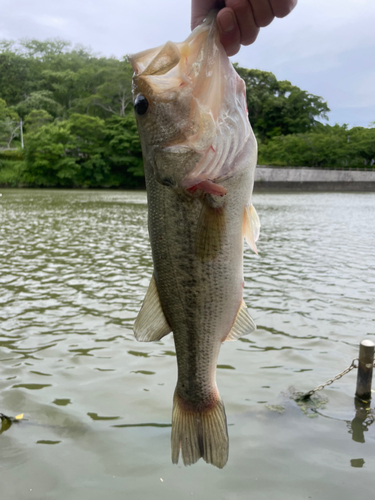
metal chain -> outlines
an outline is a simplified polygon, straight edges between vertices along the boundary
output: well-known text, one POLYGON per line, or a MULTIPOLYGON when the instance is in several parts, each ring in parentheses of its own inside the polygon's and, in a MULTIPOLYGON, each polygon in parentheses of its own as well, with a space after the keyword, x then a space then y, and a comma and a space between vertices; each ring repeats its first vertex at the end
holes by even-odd
POLYGON ((6 415, 2 413, 0 413, 0 421, 5 420, 11 422, 13 422, 15 419, 12 417, 6 415))
MULTIPOLYGON (((337 380, 341 379, 341 378, 355 368, 358 368, 357 364, 356 366, 356 361, 358 361, 358 358, 354 358, 351 363, 349 367, 348 367, 340 373, 331 379, 328 380, 324 383, 318 386, 314 389, 306 393, 300 398, 298 399, 305 400, 311 397, 314 393, 323 389, 327 386, 330 385, 337 380)), ((374 362, 374 366, 375 368, 375 364, 374 362)))

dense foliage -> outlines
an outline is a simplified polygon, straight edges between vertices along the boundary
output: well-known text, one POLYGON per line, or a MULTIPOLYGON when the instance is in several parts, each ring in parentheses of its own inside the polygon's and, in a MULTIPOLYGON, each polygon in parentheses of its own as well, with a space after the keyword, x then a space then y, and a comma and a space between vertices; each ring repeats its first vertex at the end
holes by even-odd
MULTIPOLYGON (((140 144, 131 103, 131 68, 126 59, 107 58, 99 56, 80 46, 73 47, 67 42, 56 39, 42 42, 37 40, 0 41, 0 184, 37 186, 92 187, 140 187, 144 185, 143 168, 140 144), (22 123, 24 149, 21 148, 21 119, 22 123)), ((329 108, 322 98, 308 93, 286 81, 278 81, 272 73, 235 67, 246 84, 249 116, 260 145, 259 163, 279 165, 336 166, 342 167, 373 164, 375 155, 375 128, 356 128, 349 130, 345 127, 323 125, 320 121, 326 118, 329 108)))
POLYGON ((250 121, 257 136, 262 142, 272 137, 297 133, 303 133, 313 130, 319 118, 326 119, 329 108, 322 98, 311 94, 293 85, 288 81, 278 81, 272 73, 258 70, 241 68, 235 65, 237 71, 245 82, 247 91, 247 103, 250 121))
POLYGON ((59 40, 40 41, 36 40, 25 40, 17 43, 8 41, 0 42, 0 149, 0 183, 37 186, 135 187, 144 185, 141 149, 134 116, 131 105, 131 86, 132 68, 126 60, 100 57, 81 47, 71 48, 69 43, 59 40), (23 120, 24 149, 17 154, 9 154, 10 147, 20 147, 20 120, 23 120))
POLYGON ((259 163, 265 165, 288 166, 329 167, 340 168, 364 168, 374 165, 375 159, 375 128, 355 127, 349 130, 347 126, 336 125, 332 127, 326 125, 318 127, 314 130, 303 134, 293 134, 284 136, 274 137, 266 143, 260 144, 259 149, 259 163))

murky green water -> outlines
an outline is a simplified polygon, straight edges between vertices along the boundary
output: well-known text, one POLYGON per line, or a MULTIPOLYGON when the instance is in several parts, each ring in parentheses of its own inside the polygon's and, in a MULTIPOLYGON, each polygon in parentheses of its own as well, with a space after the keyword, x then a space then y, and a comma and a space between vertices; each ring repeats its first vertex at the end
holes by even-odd
POLYGON ((170 418, 177 369, 172 338, 153 344, 136 343, 131 328, 153 272, 146 225, 146 194, 138 192, 3 190, 0 200, 0 412, 12 415, 24 413, 26 420, 9 428, 3 423, 0 438, 0 487, 3 500, 44 499, 64 500, 167 499, 263 500, 350 499, 363 495, 373 496, 375 461, 375 428, 370 417, 354 420, 355 370, 321 394, 326 398, 313 408, 299 406, 287 396, 289 386, 305 392, 346 368, 357 354, 358 341, 368 336, 375 338, 375 194, 256 194, 254 201, 262 222, 259 259, 247 249, 245 256, 245 299, 258 326, 256 334, 241 341, 223 344, 219 360, 218 385, 226 407, 230 440, 230 455, 228 465, 221 471, 201 461, 192 467, 173 466, 170 461, 170 418))

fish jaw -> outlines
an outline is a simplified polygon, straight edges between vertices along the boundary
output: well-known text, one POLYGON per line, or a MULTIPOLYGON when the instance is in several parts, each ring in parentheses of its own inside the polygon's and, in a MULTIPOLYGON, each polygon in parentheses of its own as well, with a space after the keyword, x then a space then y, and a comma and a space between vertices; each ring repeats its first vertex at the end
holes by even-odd
POLYGON ((216 184, 209 180, 205 180, 195 185, 188 189, 189 192, 194 193, 198 190, 200 189, 201 190, 207 194, 218 196, 224 196, 227 192, 226 188, 217 184, 216 184))
POLYGON ((220 42, 216 18, 213 13, 205 22, 196 28, 184 42, 178 43, 167 42, 164 46, 139 53, 128 57, 134 69, 133 90, 134 100, 143 95, 149 103, 148 112, 141 116, 136 113, 139 132, 142 138, 144 161, 153 169, 153 173, 158 182, 167 186, 187 190, 199 185, 199 189, 209 186, 206 182, 218 184, 220 180, 234 174, 239 165, 234 161, 248 142, 256 153, 256 142, 247 117, 247 109, 244 83, 235 71, 220 42))

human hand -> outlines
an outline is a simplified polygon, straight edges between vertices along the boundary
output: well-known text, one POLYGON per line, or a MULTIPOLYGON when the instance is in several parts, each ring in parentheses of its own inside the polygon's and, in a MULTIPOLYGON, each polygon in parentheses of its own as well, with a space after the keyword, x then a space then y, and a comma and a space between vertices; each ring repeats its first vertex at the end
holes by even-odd
POLYGON ((193 29, 203 21, 203 20, 212 9, 218 9, 217 20, 220 33, 220 39, 229 57, 239 53, 241 45, 250 45, 255 41, 258 35, 260 28, 267 26, 273 21, 274 17, 282 18, 289 14, 297 4, 297 0, 192 0, 191 21, 191 28, 193 29))

